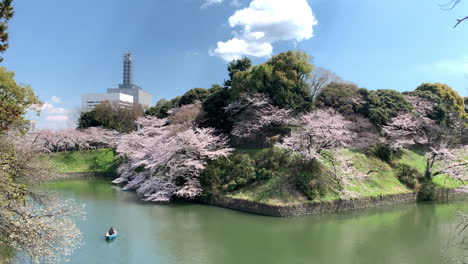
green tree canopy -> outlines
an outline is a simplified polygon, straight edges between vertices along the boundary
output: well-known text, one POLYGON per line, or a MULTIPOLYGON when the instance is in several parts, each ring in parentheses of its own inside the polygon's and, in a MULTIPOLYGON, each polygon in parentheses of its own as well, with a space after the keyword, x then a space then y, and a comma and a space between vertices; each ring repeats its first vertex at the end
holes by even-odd
POLYGON ((363 102, 363 97, 360 91, 363 89, 358 88, 355 84, 343 82, 332 82, 321 90, 321 91, 317 97, 315 103, 316 107, 322 108, 325 107, 330 107, 335 109, 342 113, 348 114, 358 112, 363 102))
MULTIPOLYGON (((8 47, 8 31, 7 33, 8 26, 7 24, 14 14, 14 11, 12 5, 11 7, 12 0, 2 0, 0 3, 0 51, 1 53, 5 52, 8 47)), ((0 63, 4 59, 0 57, 0 63)))
POLYGON ((184 105, 192 104, 196 101, 202 102, 206 100, 210 95, 222 89, 223 87, 219 85, 215 84, 209 89, 199 88, 195 88, 188 91, 181 97, 178 104, 179 106, 184 105))
POLYGON ((276 55, 267 62, 263 64, 252 67, 249 70, 236 72, 233 76, 232 83, 232 94, 231 99, 236 99, 242 93, 265 93, 272 99, 274 104, 282 108, 289 108, 298 111, 306 111, 310 109, 312 105, 312 97, 306 80, 309 78, 314 67, 310 62, 311 57, 302 51, 288 51, 276 55))
POLYGON ((448 113, 453 113, 457 114, 460 118, 468 119, 468 115, 465 110, 465 106, 464 99, 454 90, 449 86, 445 84, 439 83, 424 83, 419 86, 415 90, 414 94, 420 96, 424 98, 435 100, 439 108, 439 112, 448 112, 445 114, 439 114, 439 121, 447 121, 448 113))
POLYGON ((464 97, 465 111, 467 114, 468 112, 468 96, 466 97, 464 97))
POLYGON ((13 124, 20 124, 24 122, 23 115, 29 110, 39 111, 42 104, 29 86, 18 84, 14 79, 14 73, 11 71, 7 71, 5 67, 0 67, 0 131, 3 131, 7 129, 13 124))
POLYGON ((83 112, 80 113, 80 116, 78 120, 78 128, 82 129, 90 127, 96 127, 101 126, 101 124, 96 118, 96 111, 94 110, 91 111, 83 112))
POLYGON ((242 72, 248 70, 251 66, 251 61, 249 58, 245 57, 244 58, 232 61, 228 64, 227 69, 229 73, 229 79, 224 82, 224 86, 229 87, 231 87, 234 76, 237 72, 242 72))
POLYGON ((201 124, 206 127, 212 127, 228 131, 232 128, 232 122, 228 120, 228 116, 224 110, 224 108, 229 104, 231 96, 230 92, 228 88, 223 88, 212 94, 203 102, 202 106, 205 113, 205 121, 201 124))
POLYGON ((391 118, 396 117, 399 113, 411 111, 412 107, 411 105, 404 97, 401 93, 393 90, 389 90, 383 89, 384 90, 371 91, 361 90, 364 97, 365 102, 363 106, 361 111, 364 115, 368 117, 371 122, 375 125, 379 127, 387 123, 391 118))

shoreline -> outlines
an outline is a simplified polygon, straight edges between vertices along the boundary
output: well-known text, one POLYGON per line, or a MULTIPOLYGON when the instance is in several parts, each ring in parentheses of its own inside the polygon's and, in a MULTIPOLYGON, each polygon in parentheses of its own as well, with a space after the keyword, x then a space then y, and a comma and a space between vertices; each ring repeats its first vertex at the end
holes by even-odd
MULTIPOLYGON (((375 207, 404 204, 417 203, 418 201, 416 192, 410 192, 399 194, 371 197, 364 197, 344 199, 329 201, 315 201, 307 202, 291 205, 275 205, 254 201, 223 196, 214 196, 211 200, 204 202, 198 202, 200 203, 253 214, 276 217, 289 217, 348 211, 375 207)), ((447 202, 468 199, 468 186, 452 189, 438 189, 434 202, 447 202)), ((99 178, 106 179, 112 179, 116 177, 116 173, 100 172, 76 172, 72 173, 62 173, 59 180, 73 180, 99 178)), ((120 185, 109 182, 113 185, 120 185)))
MULTIPOLYGON (((330 201, 318 201, 310 202, 294 205, 273 205, 247 200, 222 196, 215 197, 207 204, 244 212, 261 215, 277 217, 288 217, 301 216, 326 213, 341 212, 376 207, 394 205, 415 203, 419 202, 417 196, 416 192, 373 197, 366 197, 345 199, 330 201)), ((468 186, 464 186, 456 189, 441 189, 437 190, 436 199, 432 202, 447 202, 468 199, 468 186)))

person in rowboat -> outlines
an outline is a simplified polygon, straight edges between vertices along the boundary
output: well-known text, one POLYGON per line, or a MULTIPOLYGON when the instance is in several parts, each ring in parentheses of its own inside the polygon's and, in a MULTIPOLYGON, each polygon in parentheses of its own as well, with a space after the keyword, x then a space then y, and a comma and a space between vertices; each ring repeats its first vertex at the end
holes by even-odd
POLYGON ((114 235, 115 234, 115 230, 112 226, 108 232, 109 235, 114 235))

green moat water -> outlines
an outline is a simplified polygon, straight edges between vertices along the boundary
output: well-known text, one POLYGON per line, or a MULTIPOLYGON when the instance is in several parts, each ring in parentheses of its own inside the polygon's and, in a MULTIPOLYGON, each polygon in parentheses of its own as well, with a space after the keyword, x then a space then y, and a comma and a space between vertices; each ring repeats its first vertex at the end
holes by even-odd
POLYGON ((456 202, 445 204, 424 203, 376 208, 344 213, 318 215, 290 218, 278 218, 254 215, 217 207, 195 204, 181 204, 159 205, 139 202, 135 193, 122 191, 103 180, 71 180, 51 183, 46 186, 49 190, 57 191, 57 195, 74 199, 86 205, 87 219, 78 223, 84 235, 85 245, 76 251, 68 263, 123 263, 128 264, 151 263, 177 264, 188 263, 194 264, 275 263, 367 263, 371 264, 380 263, 418 264, 441 263, 441 259, 452 229, 457 220, 455 214, 457 210, 468 212, 468 202, 456 202), (104 233, 113 225, 120 233, 114 241, 108 242, 104 241, 104 233))

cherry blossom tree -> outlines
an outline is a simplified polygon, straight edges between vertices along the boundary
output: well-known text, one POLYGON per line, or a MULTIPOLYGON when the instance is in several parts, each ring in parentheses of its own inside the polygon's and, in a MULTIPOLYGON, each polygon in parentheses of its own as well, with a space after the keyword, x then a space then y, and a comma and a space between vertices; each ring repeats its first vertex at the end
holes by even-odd
POLYGON ((146 201, 163 202, 171 201, 174 197, 192 199, 198 196, 201 192, 201 187, 199 181, 200 172, 204 169, 208 161, 229 155, 232 149, 228 148, 226 137, 213 134, 214 130, 210 128, 197 128, 192 126, 186 127, 187 121, 181 124, 176 123, 168 124, 168 120, 153 117, 138 120, 143 128, 139 131, 123 136, 117 147, 117 152, 126 159, 118 170, 120 177, 112 182, 125 184, 124 189, 136 190, 146 201))
POLYGON ((430 118, 430 116, 434 109, 434 104, 425 99, 415 96, 406 98, 415 107, 415 112, 401 114, 391 120, 388 125, 383 127, 383 133, 392 148, 397 150, 414 146, 418 146, 423 147, 426 151, 426 165, 424 175, 429 180, 439 174, 446 174, 454 178, 462 180, 468 179, 468 164, 466 160, 461 160, 460 155, 456 155, 457 150, 466 149, 466 144, 464 147, 461 141, 466 125, 466 121, 462 119, 457 119, 448 126, 444 124, 439 124, 430 118))
POLYGON ((276 126, 291 124, 291 125, 296 123, 296 119, 292 115, 292 111, 288 109, 282 109, 272 104, 271 100, 264 94, 245 94, 225 108, 226 113, 229 115, 233 122, 233 129, 231 134, 237 137, 244 138, 251 137, 267 128, 270 128, 276 126))
POLYGON ((99 148, 110 147, 115 147, 115 142, 119 135, 119 133, 115 131, 96 127, 90 127, 90 128, 78 130, 74 129, 58 130, 57 131, 51 130, 41 130, 36 134, 29 135, 29 140, 42 147, 44 151, 56 152, 65 151, 82 150, 99 148))
POLYGON ((84 216, 81 208, 72 202, 57 198, 30 186, 53 178, 54 172, 53 167, 37 153, 39 151, 34 144, 25 140, 19 145, 18 141, 13 143, 10 139, 0 136, 0 247, 9 249, 17 256, 12 256, 20 263, 57 263, 67 260, 71 254, 81 243, 81 233, 73 220, 84 216))
POLYGON ((365 118, 355 115, 349 116, 345 116, 333 109, 319 109, 315 111, 304 115, 299 118, 299 122, 303 128, 295 132, 290 136, 285 138, 282 143, 278 144, 279 147, 295 152, 299 153, 307 159, 315 159, 319 157, 322 150, 344 147, 363 147, 368 144, 372 144, 378 139, 378 135, 370 122, 365 118))

